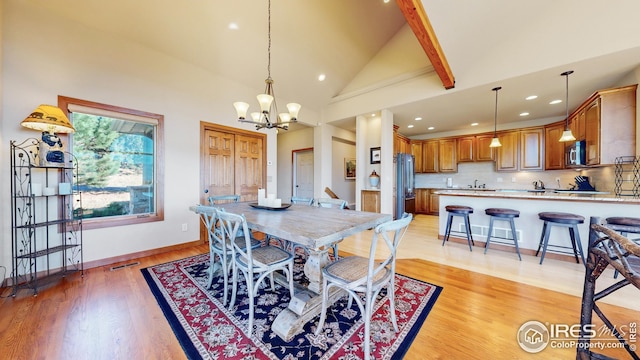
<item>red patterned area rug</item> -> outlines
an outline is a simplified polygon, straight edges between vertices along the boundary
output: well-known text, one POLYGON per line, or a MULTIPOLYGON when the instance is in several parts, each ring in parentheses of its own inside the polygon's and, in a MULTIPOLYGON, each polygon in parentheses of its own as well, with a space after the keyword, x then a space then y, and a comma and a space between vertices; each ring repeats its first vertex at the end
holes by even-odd
MULTIPOLYGON (((364 324, 355 301, 349 309, 346 295, 331 307, 325 325, 325 330, 318 335, 314 335, 318 317, 306 324, 302 332, 296 335, 289 343, 272 333, 270 325, 281 310, 287 307, 289 300, 288 290, 278 285, 274 294, 269 286, 259 290, 255 309, 254 334, 249 338, 244 331, 248 320, 248 301, 243 278, 239 279, 238 298, 234 307, 230 310, 222 305, 223 284, 222 276, 215 278, 211 289, 206 289, 208 278, 209 254, 204 254, 142 269, 143 275, 189 359, 363 359, 363 334, 364 324)), ((397 274, 396 279, 396 311, 400 333, 395 333, 389 317, 387 300, 374 311, 371 336, 373 356, 377 359, 401 359, 408 349, 441 291, 441 287, 397 274)), ((304 281, 302 270, 303 259, 296 258, 296 281, 304 281)), ((383 289, 380 296, 387 296, 383 289)))

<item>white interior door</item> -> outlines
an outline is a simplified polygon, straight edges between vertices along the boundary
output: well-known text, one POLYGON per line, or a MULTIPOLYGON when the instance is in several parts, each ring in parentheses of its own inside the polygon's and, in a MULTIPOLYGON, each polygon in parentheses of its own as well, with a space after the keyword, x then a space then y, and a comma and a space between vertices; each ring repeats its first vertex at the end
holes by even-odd
POLYGON ((314 198, 314 157, 313 150, 308 150, 294 151, 293 154, 294 159, 293 174, 293 190, 292 192, 293 196, 308 198, 314 198))

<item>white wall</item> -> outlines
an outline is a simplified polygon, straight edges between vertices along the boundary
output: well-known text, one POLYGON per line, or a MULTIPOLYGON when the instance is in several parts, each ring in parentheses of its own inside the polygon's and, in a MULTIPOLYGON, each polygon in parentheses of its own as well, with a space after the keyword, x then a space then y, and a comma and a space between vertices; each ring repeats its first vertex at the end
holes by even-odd
MULTIPOLYGON (((199 124, 201 120, 253 131, 252 125, 237 123, 232 102, 238 99, 252 99, 262 88, 261 81, 257 81, 255 89, 250 89, 216 74, 207 73, 202 69, 132 43, 69 21, 51 21, 47 12, 29 2, 11 0, 3 1, 2 46, 2 108, 0 126, 0 155, 5 169, 1 173, 0 201, 2 205, 0 256, 0 265, 11 268, 11 246, 8 143, 11 139, 20 140, 39 135, 20 126, 20 122, 40 104, 56 104, 58 95, 67 96, 161 114, 165 115, 165 220, 160 222, 84 231, 84 258, 86 262, 192 241, 198 239, 199 218, 188 210, 188 206, 198 203, 200 195, 199 124), (188 232, 181 232, 182 223, 188 224, 188 232)), ((267 167, 267 191, 275 191, 277 182, 277 142, 275 130, 267 130, 267 160, 273 164, 267 167)), ((304 117, 314 119, 319 116, 307 108, 304 117)))
POLYGON ((293 160, 292 151, 302 149, 313 148, 313 135, 314 131, 312 127, 308 127, 300 130, 283 132, 278 135, 277 157, 278 161, 278 176, 277 197, 283 199, 290 199, 293 193, 293 160))

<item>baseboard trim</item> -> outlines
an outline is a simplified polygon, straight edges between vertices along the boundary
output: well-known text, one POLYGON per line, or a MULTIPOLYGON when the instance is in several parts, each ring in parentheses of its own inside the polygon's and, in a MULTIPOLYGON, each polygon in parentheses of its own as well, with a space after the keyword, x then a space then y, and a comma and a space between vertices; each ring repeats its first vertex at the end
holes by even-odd
POLYGON ((132 253, 126 254, 114 257, 96 260, 84 263, 84 270, 111 265, 121 262, 125 262, 148 256, 156 255, 168 252, 192 247, 204 244, 204 242, 200 240, 197 240, 189 242, 163 247, 132 253))

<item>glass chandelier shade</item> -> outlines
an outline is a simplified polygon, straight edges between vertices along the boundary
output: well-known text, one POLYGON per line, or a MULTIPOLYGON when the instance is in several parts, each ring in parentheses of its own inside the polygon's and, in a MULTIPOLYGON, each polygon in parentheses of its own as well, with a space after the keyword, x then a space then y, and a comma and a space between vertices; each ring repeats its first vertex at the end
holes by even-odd
POLYGON ((489 146, 490 148, 501 147, 502 145, 499 140, 497 136, 497 120, 498 98, 498 91, 502 88, 500 87, 496 87, 491 90, 496 92, 495 93, 495 101, 494 122, 494 136, 489 146))
POLYGON ((569 97, 568 88, 568 76, 574 72, 570 69, 569 71, 564 72, 560 75, 565 76, 566 82, 566 94, 565 105, 566 111, 565 128, 558 142, 564 142, 575 141, 576 139, 569 128, 569 122, 568 101, 569 97))

